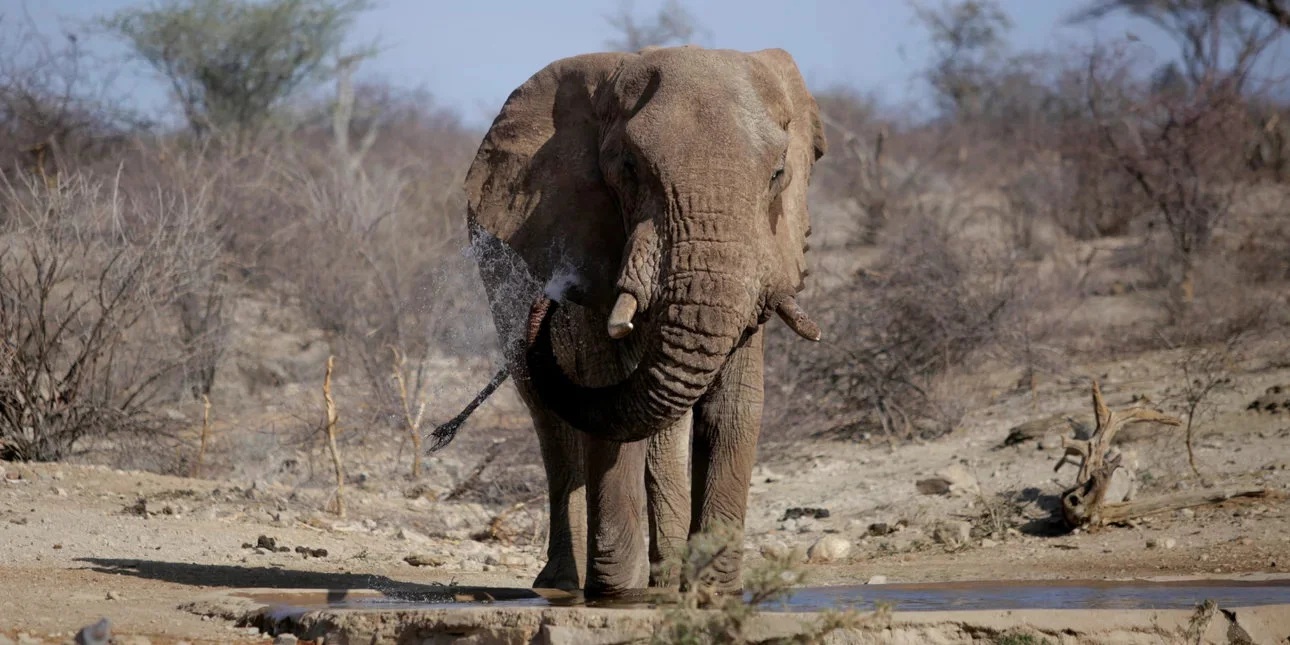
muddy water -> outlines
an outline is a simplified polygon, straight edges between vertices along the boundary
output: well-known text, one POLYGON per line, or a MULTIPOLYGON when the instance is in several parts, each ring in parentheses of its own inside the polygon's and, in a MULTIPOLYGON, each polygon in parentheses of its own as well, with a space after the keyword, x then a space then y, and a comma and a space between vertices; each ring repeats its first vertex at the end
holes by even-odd
MULTIPOLYGON (((1254 581, 1204 580, 1158 582, 1144 581, 994 581, 820 587, 798 588, 784 601, 763 605, 763 611, 809 612, 833 608, 870 609, 883 602, 899 611, 995 610, 1018 609, 1190 609, 1208 598, 1225 608, 1290 603, 1290 579, 1254 581)), ((611 601, 585 602, 579 595, 551 590, 488 588, 386 592, 286 592, 270 594, 250 594, 251 598, 268 606, 270 614, 285 616, 318 609, 372 611, 398 611, 478 607, 482 605, 519 608, 524 607, 580 606, 638 608, 651 606, 650 594, 611 601)))

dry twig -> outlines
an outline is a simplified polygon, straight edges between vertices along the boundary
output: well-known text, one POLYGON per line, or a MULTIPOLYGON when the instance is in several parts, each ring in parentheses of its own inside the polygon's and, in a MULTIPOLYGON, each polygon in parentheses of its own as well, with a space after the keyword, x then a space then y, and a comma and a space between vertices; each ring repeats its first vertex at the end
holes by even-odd
POLYGON ((203 417, 200 438, 199 450, 195 462, 193 472, 194 476, 200 476, 204 460, 204 455, 208 444, 209 424, 211 404, 208 395, 202 394, 203 408, 203 417))
POLYGON ((398 387, 406 426, 413 445, 413 451, 411 471, 411 477, 416 480, 420 475, 421 457, 421 435, 419 431, 425 407, 425 401, 420 401, 414 415, 411 408, 411 400, 406 384, 404 369, 406 358, 396 347, 390 347, 393 354, 393 371, 398 387))
POLYGON ((325 427, 328 446, 336 474, 335 511, 340 518, 346 515, 343 497, 343 489, 344 477, 342 464, 336 441, 338 415, 331 390, 334 356, 329 356, 327 361, 325 377, 323 387, 323 394, 326 410, 326 422, 325 427))

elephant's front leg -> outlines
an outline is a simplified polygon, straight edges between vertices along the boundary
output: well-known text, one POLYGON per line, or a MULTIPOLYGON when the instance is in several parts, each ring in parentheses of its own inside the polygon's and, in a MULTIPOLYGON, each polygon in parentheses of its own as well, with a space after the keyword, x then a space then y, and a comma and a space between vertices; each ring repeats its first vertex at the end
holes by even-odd
POLYGON ((693 477, 690 535, 725 528, 732 531, 732 542, 722 556, 715 559, 698 581, 724 592, 739 592, 742 588, 741 570, 743 547, 743 534, 751 472, 754 465, 763 409, 763 333, 761 328, 750 335, 732 355, 709 391, 695 407, 693 450, 691 458, 693 477))
POLYGON ((649 582, 650 587, 673 587, 679 583, 679 569, 681 553, 686 543, 690 518, 689 445, 691 439, 692 413, 687 412, 679 421, 650 439, 645 474, 650 535, 649 558, 650 567, 649 582))
POLYGON ((645 504, 644 478, 648 440, 626 443, 610 442, 587 437, 585 441, 587 458, 588 566, 585 593, 590 596, 615 594, 644 587, 646 583, 644 518, 645 504))

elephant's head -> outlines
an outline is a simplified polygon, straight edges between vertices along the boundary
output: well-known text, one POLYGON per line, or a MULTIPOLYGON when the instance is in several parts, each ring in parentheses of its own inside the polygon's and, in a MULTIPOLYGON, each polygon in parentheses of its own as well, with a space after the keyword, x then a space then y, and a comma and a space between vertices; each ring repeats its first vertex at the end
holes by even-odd
POLYGON ((818 341, 820 332, 793 300, 808 272, 804 256, 810 231, 806 192, 812 169, 826 148, 817 107, 789 53, 777 48, 751 53, 682 47, 584 55, 553 62, 512 93, 484 139, 466 179, 472 231, 486 231, 512 246, 555 301, 566 301, 609 313, 607 334, 616 339, 631 333, 647 334, 641 360, 629 378, 613 386, 595 389, 576 386, 559 370, 548 348, 535 347, 530 356, 530 375, 542 400, 576 428, 610 440, 627 441, 648 437, 682 416, 705 393, 734 349, 776 312, 800 335, 818 341))

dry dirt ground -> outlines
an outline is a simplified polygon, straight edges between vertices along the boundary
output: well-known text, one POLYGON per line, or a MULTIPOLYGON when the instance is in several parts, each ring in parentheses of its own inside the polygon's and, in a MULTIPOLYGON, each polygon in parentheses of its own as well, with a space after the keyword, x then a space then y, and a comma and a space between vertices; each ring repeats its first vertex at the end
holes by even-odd
MULTIPOLYGON (((0 634, 19 642, 68 642, 78 629, 107 616, 119 642, 142 638, 157 642, 262 642, 268 638, 186 605, 209 592, 234 588, 349 589, 448 584, 525 587, 539 570, 545 521, 542 479, 516 413, 504 399, 486 411, 448 448, 427 460, 419 482, 406 478, 406 455, 397 464, 380 442, 348 444, 347 517, 329 514, 328 466, 314 446, 261 458, 255 474, 244 465, 212 478, 182 478, 78 464, 0 464, 0 634), (470 478, 499 435, 514 443, 470 478), (489 426, 511 424, 517 429, 493 436, 489 426)), ((1137 499, 1200 487, 1263 487, 1281 494, 1167 513, 1094 532, 1053 535, 1047 518, 1054 496, 1071 483, 1074 467, 1054 473, 1064 422, 1013 445, 1003 445, 1012 427, 1054 415, 1091 419, 1087 380, 1042 381, 1035 393, 976 379, 977 402, 955 432, 934 442, 899 445, 824 439, 785 442, 768 427, 751 493, 746 549, 751 566, 773 549, 804 550, 829 535, 851 546, 831 562, 805 564, 809 583, 819 585, 933 581, 1012 579, 1093 579, 1250 574, 1290 576, 1290 510, 1282 497, 1290 488, 1290 412, 1246 409, 1274 386, 1290 384, 1286 340, 1275 335, 1256 342, 1231 369, 1232 384, 1215 392, 1194 441, 1201 478, 1190 473, 1181 429, 1150 426, 1127 434, 1120 446, 1136 475, 1137 499)), ((1160 352, 1080 367, 1083 374, 1099 379, 1112 407, 1122 408, 1143 395, 1153 402, 1169 401, 1177 382, 1174 354, 1160 352)), ((222 441, 240 444, 251 440, 230 433, 222 441)))

